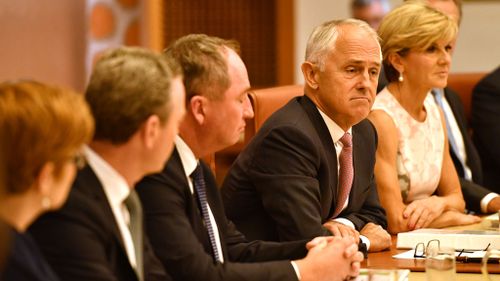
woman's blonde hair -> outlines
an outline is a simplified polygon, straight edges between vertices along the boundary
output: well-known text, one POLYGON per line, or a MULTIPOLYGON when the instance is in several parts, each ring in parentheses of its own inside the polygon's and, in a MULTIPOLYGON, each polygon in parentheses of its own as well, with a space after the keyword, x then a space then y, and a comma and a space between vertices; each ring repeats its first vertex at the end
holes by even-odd
POLYGON ((456 37, 458 30, 457 24, 452 18, 441 12, 419 1, 408 1, 385 16, 378 30, 379 35, 381 42, 384 69, 389 82, 397 81, 399 73, 391 64, 388 59, 390 55, 396 53, 404 57, 411 50, 424 50, 428 48, 439 40, 451 41, 456 37))
POLYGON ((71 91, 33 81, 21 81, 0 83, 0 153, 2 153, 4 183, 5 187, 3 191, 8 194, 21 193, 27 190, 34 182, 44 164, 50 162, 54 162, 56 176, 60 175, 63 165, 69 161, 83 144, 90 140, 94 129, 94 123, 89 109, 82 96, 71 91))

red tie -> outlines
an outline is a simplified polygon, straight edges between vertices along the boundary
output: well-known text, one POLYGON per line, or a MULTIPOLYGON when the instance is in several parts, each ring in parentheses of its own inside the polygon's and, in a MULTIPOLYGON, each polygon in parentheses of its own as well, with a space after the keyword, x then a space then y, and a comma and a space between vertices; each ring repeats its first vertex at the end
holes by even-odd
POLYGON ((335 218, 339 215, 342 210, 345 203, 349 196, 350 191, 352 186, 354 171, 353 173, 352 152, 352 138, 349 133, 345 133, 340 140, 343 145, 342 151, 339 156, 340 171, 339 172, 339 184, 340 188, 339 195, 333 218, 335 218))

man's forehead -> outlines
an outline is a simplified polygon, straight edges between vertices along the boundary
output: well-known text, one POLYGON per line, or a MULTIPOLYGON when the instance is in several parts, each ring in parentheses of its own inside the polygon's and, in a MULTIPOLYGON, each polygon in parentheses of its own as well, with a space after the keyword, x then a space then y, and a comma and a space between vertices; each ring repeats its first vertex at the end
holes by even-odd
POLYGON ((357 65, 361 66, 363 65, 376 66, 378 67, 382 65, 381 64, 380 60, 374 59, 349 59, 344 63, 346 64, 353 65, 357 65))
POLYGON ((343 44, 347 47, 365 46, 366 48, 370 48, 381 49, 377 39, 375 34, 371 34, 366 30, 360 27, 352 25, 344 25, 339 31, 339 35, 336 43, 336 47, 342 47, 343 44))
POLYGON ((381 57, 381 51, 380 46, 376 40, 371 36, 367 34, 364 36, 353 36, 345 33, 345 36, 339 37, 337 42, 333 50, 332 54, 333 56, 341 54, 347 56, 349 61, 350 60, 361 62, 365 62, 368 60, 380 63, 381 57))

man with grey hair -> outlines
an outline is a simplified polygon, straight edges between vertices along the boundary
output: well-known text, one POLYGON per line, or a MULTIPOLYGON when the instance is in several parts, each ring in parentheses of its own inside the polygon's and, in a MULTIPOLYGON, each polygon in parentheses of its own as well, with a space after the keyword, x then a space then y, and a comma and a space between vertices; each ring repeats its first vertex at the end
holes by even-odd
POLYGON ((142 226, 142 207, 134 188, 135 184, 146 175, 160 170, 171 153, 178 125, 184 114, 184 90, 181 73, 172 73, 171 69, 161 56, 144 49, 123 47, 106 52, 96 64, 85 93, 85 98, 89 105, 96 125, 94 138, 84 152, 88 165, 79 171, 65 205, 59 210, 43 216, 29 229, 52 267, 62 280, 171 280, 154 254, 142 226))
POLYGON ((277 241, 289 241, 327 235, 361 237, 370 251, 379 251, 387 248, 391 245, 390 236, 384 229, 386 225, 385 211, 380 206, 374 178, 375 153, 377 145, 377 135, 371 123, 365 119, 369 113, 375 97, 378 76, 381 66, 381 51, 376 32, 364 22, 352 19, 327 22, 315 28, 308 41, 305 61, 302 65, 302 71, 305 79, 304 96, 295 98, 271 116, 236 160, 225 179, 222 190, 223 199, 228 216, 248 238, 277 241))
POLYGON ((383 18, 390 10, 390 4, 388 0, 352 0, 351 5, 351 13, 353 18, 362 20, 366 22, 375 30, 377 30, 383 18))

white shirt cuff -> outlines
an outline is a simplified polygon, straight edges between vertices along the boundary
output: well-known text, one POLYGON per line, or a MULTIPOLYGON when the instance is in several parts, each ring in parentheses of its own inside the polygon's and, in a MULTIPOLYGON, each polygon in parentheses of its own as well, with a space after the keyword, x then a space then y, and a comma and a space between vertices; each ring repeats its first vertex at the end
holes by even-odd
POLYGON ((367 252, 370 248, 370 244, 371 245, 370 241, 366 236, 362 235, 360 235, 360 239, 362 243, 363 242, 366 246, 367 252))
POLYGON ((300 271, 298 265, 294 262, 296 261, 291 261, 291 264, 294 270, 299 281, 301 280, 301 276, 300 271))
POLYGON ((355 227, 353 223, 349 220, 344 218, 336 218, 332 220, 343 224, 352 228, 353 229, 355 229, 355 227))
POLYGON ((488 205, 494 198, 500 196, 496 193, 492 193, 494 192, 488 194, 484 197, 483 198, 480 203, 480 206, 482 213, 486 213, 488 212, 487 209, 488 205))
MULTIPOLYGON (((343 224, 352 228, 353 229, 355 229, 355 227, 353 223, 349 220, 344 218, 336 218, 332 220, 343 224)), ((370 242, 368 238, 366 236, 360 235, 361 242, 365 243, 368 251, 370 248, 370 242)))

